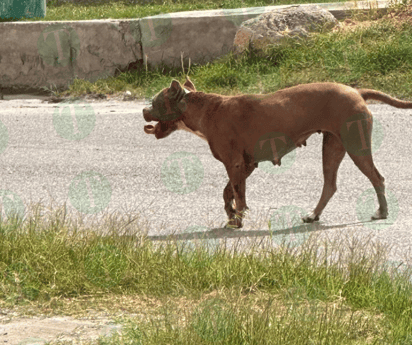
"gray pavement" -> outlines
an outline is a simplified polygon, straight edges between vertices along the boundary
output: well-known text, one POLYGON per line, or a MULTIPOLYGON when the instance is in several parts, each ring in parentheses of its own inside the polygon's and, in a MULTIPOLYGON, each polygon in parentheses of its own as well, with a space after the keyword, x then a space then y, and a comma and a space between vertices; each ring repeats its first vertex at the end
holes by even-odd
MULTIPOLYGON (((230 232, 217 229, 226 223, 222 194, 228 178, 223 164, 214 159, 206 142, 191 133, 178 131, 162 141, 144 133, 143 128, 146 123, 142 116, 143 101, 83 101, 77 104, 45 103, 38 99, 12 99, 0 101, 1 138, 0 143, 0 194, 5 212, 11 208, 19 210, 19 197, 24 204, 41 201, 46 205, 52 198, 55 204, 67 203, 70 210, 87 214, 101 214, 113 212, 140 212, 147 222, 148 235, 154 240, 174 232, 191 232, 197 226, 215 230, 206 235, 216 238, 263 238, 269 235, 268 219, 272 220, 271 229, 289 232, 293 225, 297 234, 313 230, 326 235, 352 230, 361 235, 373 233, 374 238, 394 245, 390 259, 399 260, 412 248, 412 180, 410 160, 412 156, 412 110, 403 110, 380 104, 369 105, 375 120, 374 143, 379 146, 375 148, 374 161, 381 174, 385 177, 387 188, 391 194, 388 198, 390 217, 387 221, 371 222, 366 221, 375 210, 377 203, 375 195, 367 192, 373 187, 346 154, 338 174, 338 190, 326 208, 319 223, 314 226, 298 228, 292 219, 297 208, 309 212, 317 205, 323 185, 321 143, 322 135, 315 134, 307 141, 307 146, 296 150, 295 162, 280 173, 260 165, 247 180, 246 195, 250 211, 241 230, 230 232)), ((288 167, 285 159, 281 167, 288 167)))

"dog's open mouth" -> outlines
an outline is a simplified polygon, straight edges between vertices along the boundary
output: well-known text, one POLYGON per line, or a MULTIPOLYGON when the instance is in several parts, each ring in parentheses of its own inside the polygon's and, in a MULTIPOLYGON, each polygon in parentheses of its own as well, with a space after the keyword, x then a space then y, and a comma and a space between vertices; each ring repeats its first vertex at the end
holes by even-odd
POLYGON ((143 127, 145 128, 144 129, 145 133, 150 134, 154 134, 155 132, 155 127, 152 125, 147 125, 143 127))

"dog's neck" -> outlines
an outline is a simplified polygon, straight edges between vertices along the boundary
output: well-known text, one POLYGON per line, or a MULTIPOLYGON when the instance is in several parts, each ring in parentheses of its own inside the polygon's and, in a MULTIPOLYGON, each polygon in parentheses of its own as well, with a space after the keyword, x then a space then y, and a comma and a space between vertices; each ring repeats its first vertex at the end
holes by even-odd
POLYGON ((208 94, 201 92, 192 92, 188 91, 186 97, 187 104, 187 108, 183 115, 182 120, 176 122, 178 129, 187 131, 192 133, 198 136, 203 140, 208 141, 207 136, 205 122, 208 119, 198 115, 210 113, 205 108, 213 108, 219 103, 221 103, 223 96, 215 94, 208 94))
POLYGON ((202 139, 208 142, 207 138, 206 138, 205 134, 198 130, 193 130, 184 124, 183 120, 180 121, 176 122, 177 128, 179 130, 184 130, 188 132, 192 133, 198 136, 202 139))

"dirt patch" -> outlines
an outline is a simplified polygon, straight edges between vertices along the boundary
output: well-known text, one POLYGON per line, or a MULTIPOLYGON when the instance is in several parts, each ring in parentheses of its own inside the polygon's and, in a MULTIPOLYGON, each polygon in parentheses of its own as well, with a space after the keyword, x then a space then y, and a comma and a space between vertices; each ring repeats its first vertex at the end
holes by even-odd
POLYGON ((164 304, 155 298, 145 297, 137 295, 123 295, 108 293, 97 293, 99 294, 74 297, 53 297, 48 301, 32 301, 24 305, 6 306, 5 302, 0 300, 0 344, 13 345, 45 344, 47 342, 54 344, 98 344, 98 338, 102 336, 109 336, 116 333, 121 333, 122 325, 115 322, 121 319, 131 319, 146 320, 152 315, 158 315, 158 310, 164 304))
POLYGON ((74 318, 69 316, 39 317, 10 317, 13 312, 11 310, 9 313, 2 311, 0 318, 0 343, 10 345, 25 345, 44 344, 48 342, 55 344, 62 342, 68 342, 71 344, 80 344, 86 341, 93 343, 97 343, 97 339, 101 336, 109 336, 116 332, 120 332, 122 325, 115 324, 112 319, 102 316, 94 316, 90 318, 74 318))

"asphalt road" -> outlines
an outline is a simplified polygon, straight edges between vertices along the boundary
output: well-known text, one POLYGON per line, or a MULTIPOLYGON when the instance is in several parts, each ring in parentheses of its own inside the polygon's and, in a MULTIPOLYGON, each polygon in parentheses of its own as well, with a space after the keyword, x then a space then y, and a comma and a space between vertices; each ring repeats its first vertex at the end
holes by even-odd
MULTIPOLYGON (((261 164, 247 180, 246 195, 250 211, 241 230, 233 232, 217 230, 226 223, 222 194, 228 179, 224 165, 213 158, 207 143, 194 135, 181 130, 162 141, 143 132, 144 120, 142 114, 143 102, 101 101, 83 101, 77 104, 47 103, 37 99, 0 100, 1 139, 0 146, 1 199, 5 213, 12 209, 21 212, 26 204, 40 201, 45 204, 53 200, 55 205, 67 202, 71 209, 87 214, 100 214, 114 212, 140 212, 146 223, 148 234, 153 239, 163 239, 159 236, 175 232, 188 232, 214 229, 217 238, 228 237, 261 238, 269 235, 268 219, 272 220, 271 229, 287 232, 292 228, 299 234, 310 228, 297 228, 293 217, 314 209, 319 199, 323 184, 321 147, 322 135, 316 134, 309 138, 306 147, 295 150, 296 156, 282 161, 282 168, 269 166, 268 170, 261 164)), ((373 138, 375 145, 374 160, 377 167, 386 180, 390 217, 387 221, 371 222, 367 221, 376 209, 377 201, 369 181, 346 155, 338 172, 338 190, 324 211, 321 222, 309 229, 329 234, 353 229, 360 234, 373 233, 374 237, 395 246, 390 256, 397 261, 412 248, 412 179, 411 175, 412 139, 412 110, 403 110, 380 104, 371 104, 370 108, 377 123, 373 138)))

